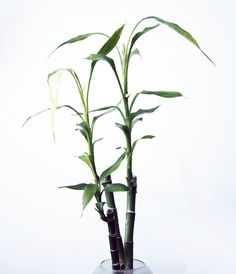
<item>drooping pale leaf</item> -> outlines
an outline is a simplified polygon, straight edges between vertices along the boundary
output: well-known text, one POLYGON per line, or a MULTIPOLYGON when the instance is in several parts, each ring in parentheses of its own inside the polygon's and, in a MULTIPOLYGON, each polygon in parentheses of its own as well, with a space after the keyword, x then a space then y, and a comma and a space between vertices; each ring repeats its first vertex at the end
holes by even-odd
POLYGON ((148 16, 150 17, 143 18, 142 21, 148 19, 153 19, 163 24, 168 26, 170 28, 175 31, 186 39, 199 49, 213 65, 215 65, 214 63, 205 52, 201 49, 199 44, 195 38, 187 31, 185 30, 181 27, 175 23, 170 22, 162 19, 158 17, 152 16, 148 16))
POLYGON ((149 91, 145 90, 140 93, 142 94, 151 95, 155 95, 166 98, 172 98, 184 96, 179 92, 175 91, 149 91))
POLYGON ((152 135, 146 135, 142 137, 133 142, 132 147, 132 151, 133 151, 138 141, 139 142, 140 140, 147 139, 152 139, 156 137, 152 135))
POLYGON ((51 118, 52 130, 54 141, 55 139, 55 113, 57 108, 58 98, 59 87, 62 74, 62 70, 60 69, 53 72, 48 75, 49 96, 50 102, 51 118))
POLYGON ((124 27, 124 24, 123 26, 116 30, 112 35, 101 48, 98 52, 98 54, 102 54, 107 55, 117 44, 119 40, 124 27))
POLYGON ((131 54, 131 51, 136 41, 143 35, 153 29, 159 26, 161 24, 157 24, 155 25, 150 27, 146 27, 143 31, 137 32, 133 37, 131 41, 130 47, 129 54, 131 54))
POLYGON ((105 185, 104 189, 106 190, 104 191, 111 192, 121 192, 128 191, 129 189, 126 185, 119 183, 115 183, 113 184, 114 183, 105 185))
POLYGON ((117 159, 115 163, 105 170, 104 170, 100 176, 99 181, 100 179, 100 182, 106 178, 107 176, 111 175, 114 171, 118 169, 121 163, 124 159, 126 155, 126 152, 122 153, 120 157, 117 159))
POLYGON ((79 78, 75 71, 71 68, 61 68, 59 69, 58 69, 54 71, 53 72, 48 74, 48 84, 49 82, 51 77, 55 75, 54 74, 61 72, 68 72, 73 78, 76 84, 77 88, 79 92, 80 98, 83 105, 85 105, 83 91, 79 78))
POLYGON ((73 43, 81 41, 86 39, 91 36, 96 35, 100 35, 108 37, 106 34, 98 32, 94 32, 96 33, 89 33, 76 36, 62 43, 55 49, 51 52, 49 56, 59 48, 63 46, 64 45, 73 43))
POLYGON ((84 210, 91 200, 96 193, 98 189, 97 185, 95 184, 88 184, 85 188, 83 194, 83 210, 84 210))
POLYGON ((84 190, 85 188, 88 184, 82 183, 76 185, 62 186, 58 188, 67 188, 75 190, 84 190))
POLYGON ((143 114, 148 114, 153 112, 159 108, 159 106, 156 107, 148 109, 139 109, 138 111, 131 113, 131 118, 132 120, 136 117, 143 114))

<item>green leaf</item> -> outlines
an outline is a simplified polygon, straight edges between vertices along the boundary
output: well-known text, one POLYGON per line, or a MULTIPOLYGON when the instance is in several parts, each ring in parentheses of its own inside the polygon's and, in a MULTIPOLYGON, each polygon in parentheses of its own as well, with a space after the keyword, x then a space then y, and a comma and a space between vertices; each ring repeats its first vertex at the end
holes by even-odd
POLYGON ((86 122, 82 122, 76 125, 79 127, 78 129, 84 137, 86 140, 87 141, 89 140, 90 136, 90 130, 88 124, 86 122))
POLYGON ((128 126, 117 123, 114 124, 123 131, 126 136, 129 132, 129 130, 128 126))
POLYGON ((136 41, 143 35, 153 29, 159 26, 161 24, 156 24, 156 25, 149 27, 147 27, 142 31, 135 34, 131 41, 130 50, 129 48, 129 53, 131 56, 131 51, 136 41))
POLYGON ((175 31, 186 39, 199 49, 213 65, 215 65, 214 63, 200 47, 200 46, 196 39, 188 32, 175 23, 170 22, 162 19, 158 17, 152 16, 148 16, 150 17, 143 18, 142 21, 148 19, 153 19, 163 24, 168 26, 170 28, 175 31))
POLYGON ((83 155, 79 156, 80 159, 87 164, 92 171, 93 171, 90 157, 88 154, 89 153, 84 153, 83 155))
MULTIPOLYGON (((45 108, 47 109, 42 110, 39 112, 33 115, 28 117, 23 124, 22 127, 24 127, 27 122, 28 124, 28 121, 37 116, 47 111, 48 111, 52 110, 49 108, 45 108)), ((57 109, 66 108, 68 108, 72 110, 76 113, 76 115, 80 116, 81 119, 82 117, 82 113, 78 112, 76 109, 69 105, 60 105, 62 106, 58 106, 57 109)))
POLYGON ((100 176, 99 181, 100 179, 100 183, 103 180, 112 173, 119 168, 119 167, 121 163, 124 159, 126 155, 126 152, 125 152, 123 153, 122 153, 120 157, 117 159, 115 163, 105 170, 104 170, 100 176))
POLYGON ((104 189, 106 190, 104 191, 111 192, 120 192, 127 191, 130 189, 125 185, 120 183, 117 183, 113 184, 109 184, 105 185, 104 189))
POLYGON ((159 106, 156 107, 148 109, 139 109, 138 111, 131 113, 131 118, 132 120, 136 117, 143 114, 148 114, 153 112, 159 108, 159 106))
POLYGON ((99 62, 100 60, 108 62, 108 63, 111 67, 114 73, 118 83, 121 91, 123 92, 123 89, 117 72, 114 60, 110 58, 103 54, 91 54, 87 59, 92 61, 91 68, 92 72, 98 60, 99 62))
POLYGON ((88 184, 82 183, 76 185, 62 186, 58 188, 67 188, 75 190, 84 190, 85 188, 88 184))
POLYGON ((91 36, 96 35, 100 35, 108 37, 106 34, 98 32, 94 32, 96 33, 89 33, 76 36, 62 43, 55 49, 51 52, 49 56, 56 51, 56 50, 64 45, 73 43, 84 40, 91 36))
POLYGON ((151 95, 155 95, 166 98, 173 98, 183 96, 180 92, 174 91, 149 91, 145 90, 140 93, 142 94, 151 95))
POLYGON ((137 118, 132 121, 132 127, 138 122, 140 122, 144 119, 141 117, 139 118, 137 118))
POLYGON ((92 54, 86 58, 89 60, 94 61, 100 61, 100 60, 108 62, 109 64, 112 68, 115 73, 117 73, 115 65, 114 60, 109 57, 105 56, 107 55, 101 54, 92 54))
POLYGON ((105 202, 97 202, 96 204, 96 208, 99 209, 97 210, 103 212, 103 207, 104 209, 105 202))
POLYGON ((121 101, 115 106, 109 106, 96 109, 95 109, 89 112, 96 112, 105 111, 105 112, 101 114, 94 117, 93 119, 91 128, 93 129, 94 127, 94 125, 97 119, 103 116, 112 112, 117 109, 119 110, 119 113, 121 111, 118 106, 119 105, 121 101))
POLYGON ((98 52, 98 54, 102 54, 107 55, 117 44, 119 40, 124 27, 124 24, 123 26, 116 30, 113 34, 102 47, 98 52))
POLYGON ((105 138, 100 138, 98 139, 93 142, 93 145, 98 142, 104 139, 105 138))
POLYGON ((132 49, 130 56, 131 57, 135 55, 137 55, 141 57, 142 57, 139 50, 137 48, 133 50, 132 49))
POLYGON ((97 185, 95 184, 88 184, 85 188, 83 194, 83 210, 84 210, 91 200, 96 193, 98 189, 97 185))
POLYGON ((145 139, 152 139, 156 137, 152 135, 146 135, 142 137, 133 142, 132 147, 132 151, 133 151, 138 141, 145 139))

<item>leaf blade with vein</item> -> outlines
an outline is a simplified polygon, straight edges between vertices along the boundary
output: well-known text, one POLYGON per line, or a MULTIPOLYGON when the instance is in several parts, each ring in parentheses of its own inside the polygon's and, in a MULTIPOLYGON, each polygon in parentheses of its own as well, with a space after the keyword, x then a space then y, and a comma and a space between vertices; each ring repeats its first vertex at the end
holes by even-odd
POLYGON ((84 190, 85 188, 88 184, 84 183, 81 183, 76 185, 62 186, 58 188, 67 188, 75 190, 84 190))
POLYGON ((140 140, 147 139, 152 139, 156 137, 153 135, 146 135, 142 137, 133 142, 132 147, 132 153, 136 145, 140 140))
POLYGON ((143 114, 147 114, 152 113, 160 107, 158 106, 156 106, 156 107, 148 109, 139 109, 138 111, 131 113, 131 118, 132 120, 136 117, 143 114))
POLYGON ((119 183, 114 183, 110 184, 107 184, 104 188, 105 191, 110 192, 121 192, 128 191, 129 189, 126 185, 119 183))
POLYGON ((97 185, 95 184, 88 184, 85 188, 83 194, 82 202, 83 206, 83 210, 84 210, 91 200, 96 193, 98 189, 97 185))
POLYGON ((119 40, 123 30, 124 26, 124 25, 122 26, 113 33, 112 35, 101 48, 98 52, 98 54, 102 54, 106 55, 111 51, 112 51, 113 48, 116 47, 117 44, 119 40))
POLYGON ((76 36, 62 43, 53 50, 49 55, 49 56, 53 54, 56 50, 63 46, 67 44, 70 44, 84 40, 90 37, 91 36, 96 35, 100 35, 108 37, 106 34, 98 32, 93 32, 95 33, 90 33, 79 35, 76 36))
POLYGON ((183 96, 180 92, 174 91, 149 91, 145 90, 140 93, 142 94, 151 95, 155 95, 166 98, 174 98, 183 96))
POLYGON ((115 163, 105 170, 104 170, 100 176, 99 181, 101 182, 103 180, 112 173, 119 168, 119 167, 121 163, 124 159, 126 155, 126 152, 122 153, 120 157, 117 159, 115 163))

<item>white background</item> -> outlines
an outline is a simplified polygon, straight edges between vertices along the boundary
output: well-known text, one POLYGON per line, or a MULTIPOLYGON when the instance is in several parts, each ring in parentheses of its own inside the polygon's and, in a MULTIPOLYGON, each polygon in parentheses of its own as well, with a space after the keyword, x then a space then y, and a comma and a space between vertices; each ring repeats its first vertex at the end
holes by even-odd
MULTIPOLYGON (((28 116, 48 106, 48 89, 46 83, 47 73, 56 68, 73 66, 81 77, 84 84, 87 76, 88 62, 84 58, 97 51, 104 40, 98 37, 89 39, 76 45, 66 46, 48 60, 48 53, 63 41, 81 33, 101 31, 109 34, 126 22, 124 40, 134 23, 143 17, 153 15, 175 22, 190 31, 217 66, 216 68, 188 42, 164 26, 149 33, 137 44, 142 54, 142 59, 135 56, 130 74, 130 88, 134 93, 143 89, 158 90, 180 90, 186 98, 167 100, 150 97, 142 103, 146 106, 162 105, 156 114, 145 117, 144 122, 136 127, 135 136, 139 137, 145 134, 155 134, 156 138, 138 145, 133 166, 139 182, 135 242, 135 257, 144 260, 152 269, 155 274, 236 274, 235 256, 236 250, 235 192, 236 116, 235 107, 236 97, 235 68, 236 64, 235 11, 236 7, 233 0, 219 1, 208 0, 190 1, 185 0, 145 1, 67 1, 46 1, 2 0, 0 4, 0 49, 1 127, 0 158, 1 162, 0 215, 0 273, 5 274, 89 274, 101 260, 109 257, 106 225, 98 219, 91 203, 85 211, 81 220, 81 193, 70 190, 60 190, 58 186, 90 181, 91 177, 82 162, 73 156, 82 154, 86 149, 80 136, 74 131, 76 120, 68 111, 59 111, 57 118, 57 142, 53 143, 49 112, 37 117, 22 129, 21 125, 28 116)), ((97 145, 97 159, 100 172, 114 161, 119 154, 114 148, 123 144, 122 134, 112 125, 119 119, 114 114, 98 123, 97 135, 106 139, 97 145), (108 132, 105 127, 110 127, 108 132)), ((118 102, 119 93, 114 84, 114 77, 105 64, 98 64, 92 86, 93 107, 118 102)), ((61 102, 76 105, 78 97, 69 77, 65 75, 61 90, 61 102)), ((117 194, 123 222, 125 194, 117 194)), ((124 182, 123 166, 113 177, 115 182, 124 182)))

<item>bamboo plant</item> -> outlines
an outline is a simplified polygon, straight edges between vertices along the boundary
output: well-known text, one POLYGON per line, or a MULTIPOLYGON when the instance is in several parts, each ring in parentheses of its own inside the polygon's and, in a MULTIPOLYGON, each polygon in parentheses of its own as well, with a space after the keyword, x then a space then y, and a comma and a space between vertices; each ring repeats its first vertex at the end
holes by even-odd
MULTIPOLYGON (((68 108, 78 116, 78 122, 75 129, 81 133, 87 144, 87 151, 79 157, 89 168, 93 177, 93 182, 88 184, 82 183, 74 185, 64 186, 61 188, 66 188, 83 191, 82 204, 84 210, 89 203, 95 198, 95 208, 99 215, 101 220, 108 224, 110 250, 112 262, 112 266, 114 270, 125 269, 133 269, 134 232, 137 179, 133 171, 133 154, 138 141, 142 139, 153 139, 154 135, 145 135, 139 139, 133 140, 132 135, 133 128, 137 122, 142 121, 142 115, 153 113, 158 109, 159 105, 146 109, 135 109, 135 104, 138 97, 143 96, 157 96, 165 98, 174 98, 182 96, 182 92, 176 91, 148 90, 141 91, 131 96, 128 83, 130 61, 133 55, 140 54, 138 49, 135 47, 138 40, 145 34, 150 31, 165 25, 186 39, 203 53, 209 61, 213 63, 211 59, 203 52, 195 38, 188 32, 176 24, 154 16, 150 16, 142 19, 136 24, 129 36, 127 43, 123 47, 121 51, 118 46, 122 33, 124 29, 124 25, 119 28, 110 36, 100 32, 81 34, 59 45, 52 53, 59 48, 66 45, 82 41, 92 36, 100 35, 105 37, 106 41, 95 54, 90 54, 87 58, 91 63, 87 83, 87 88, 84 90, 77 74, 72 68, 55 70, 48 75, 48 82, 50 93, 50 98, 51 106, 45 110, 51 110, 53 125, 56 110, 62 108, 68 108), (100 140, 94 140, 94 130, 97 119, 113 111, 117 111, 120 115, 121 121, 114 124, 123 132, 126 144, 124 151, 114 163, 101 172, 97 170, 95 151, 95 144, 100 140), (121 101, 114 105, 106 106, 96 109, 90 109, 90 90, 92 79, 96 65, 100 61, 105 61, 112 70, 119 88, 121 101), (81 104, 80 108, 68 105, 57 106, 57 96, 58 88, 57 81, 61 76, 63 72, 69 73, 75 81, 77 88, 81 104), (120 227, 114 194, 116 191, 123 191, 127 193, 127 197, 125 231, 123 238, 120 232, 120 227), (112 183, 111 174, 118 169, 124 159, 126 159, 126 174, 123 176, 126 181, 124 184, 112 183), (108 56, 111 51, 117 51, 117 58, 123 68, 119 71, 116 60, 108 56), (152 21, 156 23, 141 30, 137 29, 146 21, 152 21)), ((41 112, 27 118, 27 121, 36 115, 40 114, 41 112)))

